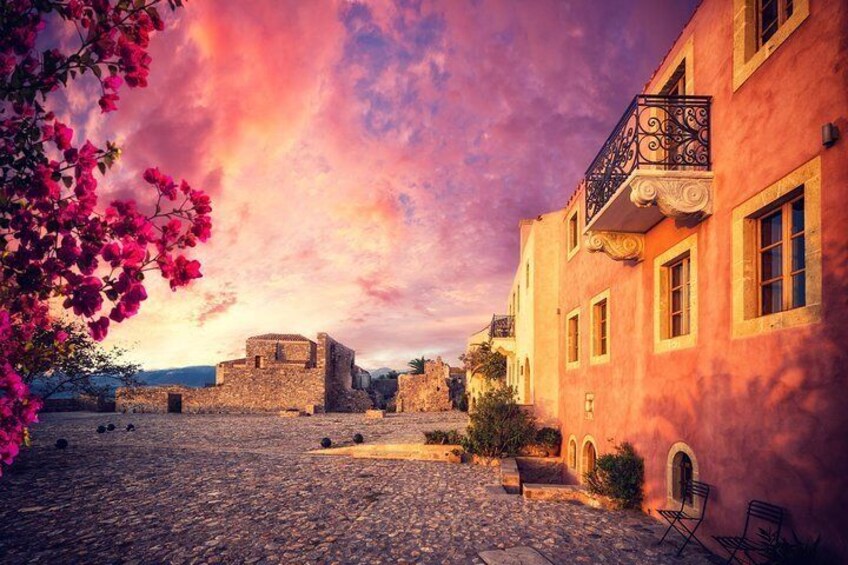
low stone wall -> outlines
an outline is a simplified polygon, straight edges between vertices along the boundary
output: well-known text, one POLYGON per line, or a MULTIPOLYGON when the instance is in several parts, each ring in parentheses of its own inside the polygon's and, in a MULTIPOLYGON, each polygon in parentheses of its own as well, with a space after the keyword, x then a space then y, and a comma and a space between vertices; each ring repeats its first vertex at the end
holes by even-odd
POLYGON ((114 412, 116 407, 114 401, 91 395, 80 395, 73 398, 49 398, 44 401, 42 412, 65 412, 80 411, 103 412, 114 412))
MULTIPOLYGON (((318 369, 300 369, 290 371, 270 370, 268 375, 258 376, 253 372, 229 378, 224 384, 212 387, 198 388, 174 386, 119 388, 116 392, 116 410, 123 412, 168 413, 168 394, 179 394, 181 398, 181 413, 249 413, 278 412, 282 410, 305 410, 312 405, 324 406, 323 377, 318 369)), ((354 398, 350 405, 359 406, 354 398)))

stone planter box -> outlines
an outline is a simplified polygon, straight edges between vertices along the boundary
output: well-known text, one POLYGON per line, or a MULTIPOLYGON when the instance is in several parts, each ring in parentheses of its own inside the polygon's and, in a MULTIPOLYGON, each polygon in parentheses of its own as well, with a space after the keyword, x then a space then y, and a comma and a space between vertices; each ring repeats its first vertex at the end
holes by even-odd
POLYGON ((372 445, 362 445, 316 450, 308 453, 323 455, 346 455, 358 458, 430 461, 440 461, 454 463, 462 463, 462 446, 454 445, 399 444, 374 444, 372 445))
POLYGON ((593 495, 582 485, 563 485, 530 483, 522 484, 522 493, 524 498, 530 500, 559 501, 578 503, 586 505, 594 508, 600 508, 609 510, 616 509, 616 504, 610 498, 593 495))
POLYGON ((506 458, 501 460, 500 470, 501 478, 501 483, 505 491, 510 494, 520 494, 521 490, 521 480, 517 462, 515 458, 506 458))

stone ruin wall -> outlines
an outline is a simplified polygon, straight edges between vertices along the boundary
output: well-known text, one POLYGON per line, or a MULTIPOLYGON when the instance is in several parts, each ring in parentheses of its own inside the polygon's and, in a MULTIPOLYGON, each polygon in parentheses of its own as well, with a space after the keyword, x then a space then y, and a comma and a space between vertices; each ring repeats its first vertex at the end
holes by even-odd
POLYGON ((371 400, 366 391, 353 389, 354 373, 358 368, 355 364, 355 351, 341 344, 325 333, 318 333, 318 367, 326 369, 326 410, 336 412, 363 412, 373 406, 371 400))
POLYGON ((403 374, 398 377, 398 392, 396 398, 396 412, 435 412, 452 410, 455 406, 452 400, 451 389, 453 380, 450 373, 450 367, 439 358, 435 361, 428 361, 425 365, 424 375, 403 374))
POLYGON ((362 412, 373 406, 367 392, 352 388, 355 352, 335 341, 326 334, 319 334, 317 344, 310 341, 293 341, 257 338, 248 339, 246 347, 247 358, 219 363, 216 367, 216 386, 202 388, 176 386, 119 388, 116 392, 116 410, 126 412, 167 413, 169 393, 182 395, 182 413, 256 413, 289 410, 310 411, 309 407, 338 412, 362 412), (260 355, 260 368, 256 368, 255 355, 260 355))
POLYGON ((246 343, 246 363, 254 367, 255 357, 260 356, 263 366, 272 364, 276 362, 283 362, 292 363, 311 368, 316 366, 316 344, 311 341, 296 341, 253 338, 249 338, 246 343))

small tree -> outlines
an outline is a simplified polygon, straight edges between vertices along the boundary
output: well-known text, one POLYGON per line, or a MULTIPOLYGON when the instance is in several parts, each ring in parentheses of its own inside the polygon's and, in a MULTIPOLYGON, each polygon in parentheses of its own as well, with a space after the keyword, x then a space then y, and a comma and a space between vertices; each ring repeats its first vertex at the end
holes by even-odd
MULTIPOLYGON (((202 276, 199 262, 189 258, 189 249, 211 236, 211 205, 208 195, 151 167, 142 172, 145 188, 140 199, 105 199, 97 184, 121 155, 120 147, 106 140, 102 147, 77 135, 64 115, 68 109, 60 92, 80 79, 97 88, 100 112, 115 112, 122 87, 145 88, 152 58, 148 53, 151 36, 165 27, 159 8, 166 4, 173 10, 182 5, 182 0, 114 0, 106 1, 22 0, 0 3, 0 248, 0 472, 17 457, 27 426, 36 420, 41 404, 16 371, 38 335, 51 330, 52 313, 62 307, 87 325, 94 340, 105 339, 111 323, 120 323, 137 314, 146 297, 145 276, 157 271, 175 290, 202 276)), ((67 337, 60 331, 52 337, 57 347, 67 337)))
POLYGON ((507 361, 505 356, 498 352, 492 350, 492 346, 491 341, 474 345, 470 351, 460 356, 460 359, 463 363, 465 369, 473 374, 479 374, 491 381, 501 381, 505 379, 507 368, 507 361))
POLYGON ((612 499, 622 508, 640 508, 643 499, 644 463, 643 457, 637 454, 632 444, 625 442, 615 447, 615 454, 606 454, 599 457, 593 470, 584 474, 590 493, 608 497, 612 499))
POLYGON ((466 440, 464 444, 465 449, 471 453, 492 458, 516 455, 519 450, 532 442, 536 433, 535 419, 516 403, 514 391, 507 386, 483 394, 477 402, 474 412, 470 414, 470 423, 467 429, 466 440))
POLYGON ((426 362, 431 361, 422 356, 423 357, 412 359, 407 365, 412 369, 409 374, 424 374, 426 362))
POLYGON ((34 383, 39 390, 39 396, 45 400, 58 393, 72 392, 101 396, 110 390, 109 379, 125 386, 138 385, 136 377, 141 365, 125 361, 123 357, 125 350, 118 348, 106 349, 91 337, 88 331, 79 323, 55 323, 52 332, 42 332, 33 339, 33 346, 21 361, 18 371, 25 383, 31 387, 34 383), (67 336, 62 343, 54 345, 54 335, 61 331, 67 336))

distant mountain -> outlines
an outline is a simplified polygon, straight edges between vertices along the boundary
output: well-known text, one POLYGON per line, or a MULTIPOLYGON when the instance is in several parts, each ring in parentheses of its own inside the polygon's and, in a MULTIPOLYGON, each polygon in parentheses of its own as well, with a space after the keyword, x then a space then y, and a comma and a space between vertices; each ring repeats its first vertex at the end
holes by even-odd
MULTIPOLYGON (((192 366, 187 367, 147 371, 141 371, 136 376, 141 383, 148 386, 169 385, 180 385, 199 388, 203 387, 207 384, 215 384, 215 366, 192 366)), ((116 388, 122 385, 117 381, 107 377, 96 376, 91 378, 95 385, 107 388, 107 396, 113 395, 116 388)), ((53 388, 53 384, 36 378, 31 385, 32 392, 36 394, 44 394, 53 388)), ((52 398, 71 398, 78 395, 73 392, 53 393, 52 398)))
POLYGON ((372 379, 382 378, 385 375, 389 373, 394 371, 395 372, 402 373, 405 371, 400 371, 386 367, 382 367, 378 369, 368 370, 371 375, 372 379))
POLYGON ((137 376, 138 380, 149 386, 170 385, 180 385, 192 387, 203 387, 208 384, 214 384, 215 380, 215 366, 187 366, 189 367, 174 368, 139 372, 137 376))

